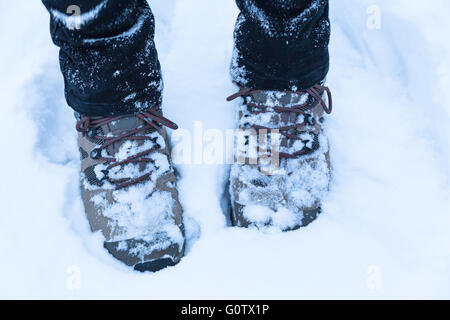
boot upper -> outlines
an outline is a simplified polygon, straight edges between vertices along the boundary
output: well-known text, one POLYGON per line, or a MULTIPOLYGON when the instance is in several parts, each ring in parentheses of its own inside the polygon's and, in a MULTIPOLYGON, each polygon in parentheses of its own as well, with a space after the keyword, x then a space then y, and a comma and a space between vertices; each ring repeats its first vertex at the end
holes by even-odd
POLYGON ((125 263, 131 265, 168 254, 179 255, 184 246, 184 233, 182 221, 182 209, 178 199, 178 192, 176 188, 176 179, 170 157, 166 132, 161 123, 174 128, 177 126, 163 118, 159 110, 152 110, 143 113, 108 117, 81 117, 77 123, 79 134, 78 139, 81 157, 81 189, 84 206, 92 231, 101 231, 105 238, 107 249, 125 263))
MULTIPOLYGON (((238 105, 238 127, 241 135, 245 136, 244 143, 237 143, 238 161, 232 167, 230 185, 236 223, 246 226, 251 225, 259 227, 273 227, 283 230, 294 229, 305 224, 305 216, 312 212, 319 212, 321 201, 328 191, 330 178, 329 148, 325 127, 325 115, 331 112, 331 95, 329 95, 329 104, 325 103, 325 94, 329 93, 328 88, 317 86, 305 92, 290 92, 251 90, 242 87, 239 96, 242 98, 238 105)), ((230 100, 237 97, 233 95, 230 100)))

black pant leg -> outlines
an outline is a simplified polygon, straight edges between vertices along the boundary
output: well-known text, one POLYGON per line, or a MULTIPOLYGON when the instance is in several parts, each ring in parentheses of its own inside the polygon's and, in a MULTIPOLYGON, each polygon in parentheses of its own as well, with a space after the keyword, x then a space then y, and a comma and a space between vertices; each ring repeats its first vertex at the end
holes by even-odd
POLYGON ((279 90, 306 89, 322 81, 327 75, 329 68, 329 58, 328 47, 330 35, 330 24, 328 16, 329 8, 328 0, 236 0, 237 4, 241 11, 237 21, 235 32, 235 47, 232 64, 231 72, 233 80, 252 89, 279 90))
POLYGON ((65 82, 65 93, 68 104, 77 112, 91 116, 100 116, 123 113, 138 112, 161 102, 162 83, 160 67, 154 41, 154 18, 146 0, 42 0, 49 11, 51 16, 51 33, 53 41, 60 49, 60 64, 65 82), (70 10, 74 5, 79 7, 81 14, 78 19, 66 19, 77 11, 70 10))

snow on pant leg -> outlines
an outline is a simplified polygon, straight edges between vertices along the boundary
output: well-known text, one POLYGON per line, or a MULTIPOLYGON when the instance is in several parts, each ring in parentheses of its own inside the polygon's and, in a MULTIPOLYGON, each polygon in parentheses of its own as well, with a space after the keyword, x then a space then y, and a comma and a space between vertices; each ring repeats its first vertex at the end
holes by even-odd
POLYGON ((237 4, 241 11, 236 24, 235 35, 235 47, 231 69, 231 73, 233 80, 252 89, 279 90, 306 89, 322 81, 327 75, 329 68, 329 58, 328 47, 330 35, 330 24, 328 16, 329 7, 328 0, 236 0, 237 4))
POLYGON ((100 116, 138 112, 161 102, 162 87, 163 87, 159 62, 154 42, 154 18, 146 0, 41 0, 50 12, 51 19, 50 28, 53 41, 60 49, 60 64, 65 82, 65 92, 67 103, 77 112, 90 116, 100 116))

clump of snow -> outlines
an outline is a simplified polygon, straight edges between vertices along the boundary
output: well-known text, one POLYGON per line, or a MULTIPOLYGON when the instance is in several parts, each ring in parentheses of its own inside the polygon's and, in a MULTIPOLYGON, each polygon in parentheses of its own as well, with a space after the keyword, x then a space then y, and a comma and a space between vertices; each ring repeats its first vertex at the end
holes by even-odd
POLYGON ((266 206, 256 205, 247 205, 244 210, 244 217, 248 220, 253 222, 255 227, 261 230, 270 231, 280 231, 295 227, 300 224, 303 217, 303 215, 297 212, 293 212, 286 208, 282 207, 275 211, 266 206))
MULTIPOLYGON (((172 217, 173 198, 169 192, 154 191, 151 184, 144 184, 146 185, 135 186, 126 191, 117 191, 113 192, 113 197, 115 201, 114 205, 109 205, 102 197, 98 195, 93 199, 102 210, 102 214, 113 221, 112 229, 119 232, 114 232, 114 238, 110 241, 118 241, 132 239, 142 239, 149 243, 158 245, 157 249, 164 249, 176 242, 181 248, 184 240, 180 230, 174 223, 172 217)), ((148 253, 156 247, 146 246, 148 253)))

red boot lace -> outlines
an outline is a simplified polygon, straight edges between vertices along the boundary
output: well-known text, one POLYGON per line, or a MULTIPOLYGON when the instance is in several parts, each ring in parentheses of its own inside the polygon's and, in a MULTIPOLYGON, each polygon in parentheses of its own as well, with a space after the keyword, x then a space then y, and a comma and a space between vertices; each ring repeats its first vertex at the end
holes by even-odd
MULTIPOLYGON (((125 140, 134 141, 154 140, 146 135, 139 135, 139 133, 154 129, 160 133, 162 125, 172 129, 178 129, 178 125, 158 114, 158 105, 140 113, 105 117, 90 117, 82 116, 76 125, 76 130, 84 134, 87 134, 90 138, 103 141, 102 145, 91 152, 91 158, 102 161, 106 163, 110 163, 106 170, 109 170, 115 167, 125 165, 131 163, 135 164, 152 162, 154 161, 147 156, 161 147, 153 147, 144 151, 129 157, 125 160, 119 161, 115 158, 102 156, 102 150, 116 142, 125 140), (111 122, 130 117, 136 117, 144 121, 144 125, 131 131, 125 132, 118 136, 104 136, 98 134, 98 129, 111 122)), ((153 172, 152 171, 135 179, 129 178, 115 179, 107 178, 107 181, 116 186, 117 190, 149 180, 153 172)))
MULTIPOLYGON (((300 105, 295 105, 291 107, 285 107, 269 106, 262 104, 258 104, 250 102, 246 102, 247 105, 257 110, 254 114, 258 114, 269 111, 273 111, 279 113, 289 113, 294 112, 299 114, 308 115, 307 111, 302 111, 309 105, 313 105, 319 102, 326 114, 331 114, 332 110, 332 97, 330 89, 328 87, 320 85, 316 85, 304 91, 281 91, 284 93, 289 93, 301 95, 308 94, 313 98, 313 102, 309 101, 309 99, 304 103, 300 105), (329 105, 323 100, 322 95, 325 91, 327 94, 329 105)), ((281 134, 287 138, 302 141, 304 141, 296 135, 289 133, 293 130, 303 126, 308 125, 307 118, 305 115, 303 123, 296 124, 275 128, 269 128, 264 126, 254 125, 250 127, 257 130, 261 129, 268 130, 278 130, 280 134, 281 134)), ((253 90, 245 87, 239 84, 237 84, 241 90, 227 98, 227 101, 231 101, 239 97, 247 97, 257 93, 264 93, 268 90, 253 90)), ((292 154, 280 152, 279 155, 280 158, 296 158, 308 153, 303 149, 292 154)))

